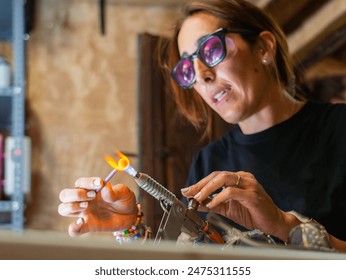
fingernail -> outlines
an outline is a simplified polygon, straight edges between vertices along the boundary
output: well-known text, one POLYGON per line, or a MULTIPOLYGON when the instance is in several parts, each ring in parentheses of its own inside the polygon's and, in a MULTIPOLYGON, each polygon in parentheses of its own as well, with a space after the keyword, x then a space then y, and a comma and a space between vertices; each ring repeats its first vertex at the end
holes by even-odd
POLYGON ((201 196, 201 192, 199 192, 193 197, 196 199, 200 197, 201 196))
POLYGON ((98 186, 101 187, 101 181, 98 177, 96 180, 95 178, 93 182, 94 186, 98 186))
POLYGON ((90 191, 88 192, 87 193, 87 197, 92 198, 96 196, 96 195, 95 191, 90 191))
POLYGON ((181 192, 187 192, 189 189, 189 187, 185 188, 183 188, 182 187, 181 192))
POLYGON ((78 205, 82 208, 87 208, 88 204, 88 202, 82 202, 78 205))
POLYGON ((78 218, 76 222, 77 225, 81 225, 83 223, 83 219, 82 218, 78 218))
POLYGON ((213 202, 210 202, 204 206, 208 207, 206 208, 210 208, 212 203, 213 202))

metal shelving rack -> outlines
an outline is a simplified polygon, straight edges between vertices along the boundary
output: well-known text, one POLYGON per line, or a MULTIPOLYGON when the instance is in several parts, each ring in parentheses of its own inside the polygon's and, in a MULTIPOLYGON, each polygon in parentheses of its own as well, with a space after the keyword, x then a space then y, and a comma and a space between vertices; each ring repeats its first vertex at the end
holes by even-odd
POLYGON ((23 167, 24 161, 23 157, 24 141, 24 121, 25 83, 25 77, 24 26, 24 0, 0 0, 0 6, 6 16, 1 19, 0 24, 0 28, 4 28, 0 34, 0 40, 9 40, 12 45, 13 58, 12 65, 12 74, 13 78, 11 87, 4 89, 0 89, 0 129, 7 131, 14 139, 14 147, 6 157, 11 157, 14 163, 13 174, 14 181, 13 194, 8 200, 0 200, 0 212, 6 212, 10 213, 10 218, 8 223, 1 223, 0 228, 9 228, 15 230, 22 230, 24 227, 24 203, 23 180, 23 167), (5 21, 8 17, 8 22, 5 21))

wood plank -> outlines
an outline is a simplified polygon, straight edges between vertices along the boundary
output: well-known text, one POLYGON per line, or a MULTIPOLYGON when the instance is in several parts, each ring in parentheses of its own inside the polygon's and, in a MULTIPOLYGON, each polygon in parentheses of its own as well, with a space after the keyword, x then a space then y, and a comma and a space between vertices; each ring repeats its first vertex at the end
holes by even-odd
POLYGON ((125 5, 130 6, 128 5, 135 6, 170 6, 179 7, 183 5, 186 1, 187 0, 107 0, 107 4, 114 5, 125 5))
POLYGON ((284 0, 270 1, 266 0, 264 1, 259 1, 262 2, 268 2, 262 8, 268 13, 272 15, 272 16, 278 24, 282 27, 283 27, 290 21, 301 11, 310 3, 316 0, 308 0, 290 1, 284 0))
POLYGON ((287 37, 290 50, 293 56, 294 60, 303 60, 307 56, 310 51, 318 46, 322 42, 331 34, 346 24, 346 0, 331 0, 318 11, 302 25, 300 29, 294 32, 287 37))
MULTIPOLYGON (((159 38, 146 33, 139 34, 139 51, 140 55, 139 72, 139 148, 140 158, 139 171, 149 175, 162 184, 166 183, 165 168, 165 158, 159 155, 165 144, 163 123, 164 115, 164 109, 162 106, 164 103, 164 95, 160 93, 164 87, 164 82, 160 70, 157 65, 154 55, 159 38)), ((143 210, 146 216, 146 222, 153 228, 155 233, 157 229, 163 213, 159 203, 156 199, 143 190, 140 190, 140 199, 143 210)))
POLYGON ((253 1, 249 1, 253 3, 260 8, 263 9, 267 8, 274 0, 251 0, 253 1))
MULTIPOLYGON (((143 5, 150 6, 150 5, 157 6, 173 6, 180 7, 188 0, 107 0, 108 5, 109 4, 116 5, 139 5, 139 6, 143 5)), ((247 0, 250 2, 254 4, 260 8, 263 9, 269 5, 273 2, 275 2, 275 0, 247 0)))
MULTIPOLYGON (((345 25, 331 34, 327 38, 316 47, 310 51, 300 60, 303 67, 305 68, 329 56, 335 55, 338 56, 338 52, 343 50, 346 46, 346 25, 345 25)), ((340 58, 342 61, 341 53, 339 53, 340 58)), ((345 58, 344 61, 345 64, 345 58)))
POLYGON ((304 79, 307 80, 311 80, 319 78, 323 78, 327 76, 342 75, 346 76, 346 62, 341 60, 330 57, 329 57, 322 60, 320 60, 310 67, 305 71, 304 79))

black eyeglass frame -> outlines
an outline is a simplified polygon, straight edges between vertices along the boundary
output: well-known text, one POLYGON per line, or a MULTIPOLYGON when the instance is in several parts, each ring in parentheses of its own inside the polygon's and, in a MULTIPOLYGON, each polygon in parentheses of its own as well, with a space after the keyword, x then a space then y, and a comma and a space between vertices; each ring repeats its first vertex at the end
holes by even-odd
POLYGON ((209 34, 202 37, 198 42, 197 50, 193 54, 189 55, 183 55, 179 61, 176 64, 173 69, 170 73, 171 78, 183 89, 190 89, 196 81, 196 75, 194 72, 194 78, 192 82, 187 86, 182 86, 178 81, 175 76, 176 71, 180 63, 184 60, 189 60, 193 67, 194 63, 193 62, 195 58, 199 58, 202 62, 204 64, 208 67, 213 67, 217 65, 223 61, 227 54, 227 50, 225 40, 225 35, 228 33, 235 33, 242 34, 247 33, 251 34, 258 35, 258 32, 248 29, 237 29, 221 28, 209 34), (220 59, 215 62, 216 63, 208 64, 199 56, 200 49, 203 44, 213 36, 215 36, 219 38, 221 42, 222 46, 223 53, 220 59))

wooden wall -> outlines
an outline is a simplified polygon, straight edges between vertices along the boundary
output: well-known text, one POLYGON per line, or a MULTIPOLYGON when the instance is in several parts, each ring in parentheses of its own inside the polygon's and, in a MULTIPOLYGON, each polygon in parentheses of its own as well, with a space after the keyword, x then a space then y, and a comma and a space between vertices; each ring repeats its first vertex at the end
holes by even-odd
MULTIPOLYGON (((28 93, 27 102, 27 133, 32 139, 32 195, 27 208, 27 228, 65 231, 71 220, 59 216, 57 212, 59 191, 63 188, 73 186, 75 179, 82 176, 105 176, 111 171, 104 159, 105 153, 112 153, 116 150, 138 154, 137 139, 138 124, 137 117, 138 46, 137 35, 145 31, 154 34, 167 34, 176 14, 176 7, 145 4, 136 4, 134 0, 130 6, 119 1, 108 1, 106 8, 106 33, 103 37, 100 32, 98 0, 41 0, 37 2, 34 29, 27 44, 28 93)), ((117 174, 113 182, 122 181, 134 187, 129 177, 117 174)), ((136 157, 131 159, 136 168, 136 157)))

